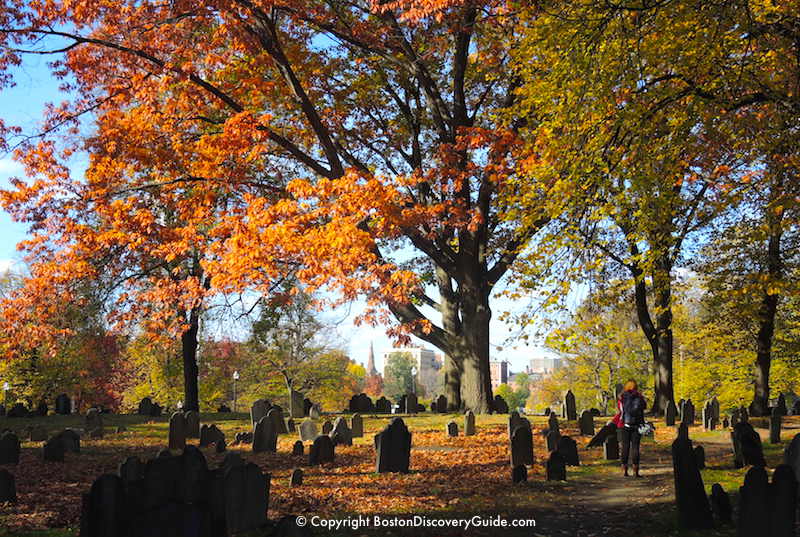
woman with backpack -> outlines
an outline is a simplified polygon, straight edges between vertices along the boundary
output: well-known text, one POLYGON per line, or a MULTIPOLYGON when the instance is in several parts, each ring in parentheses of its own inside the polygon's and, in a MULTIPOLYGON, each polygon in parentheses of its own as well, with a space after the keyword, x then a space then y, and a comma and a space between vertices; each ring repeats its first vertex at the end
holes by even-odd
POLYGON ((618 435, 621 444, 621 461, 624 476, 628 476, 628 462, 632 464, 634 477, 640 477, 639 470, 641 433, 639 429, 645 424, 644 413, 646 406, 646 401, 638 389, 637 383, 633 380, 629 380, 620 394, 617 402, 618 412, 613 419, 617 427, 618 435))

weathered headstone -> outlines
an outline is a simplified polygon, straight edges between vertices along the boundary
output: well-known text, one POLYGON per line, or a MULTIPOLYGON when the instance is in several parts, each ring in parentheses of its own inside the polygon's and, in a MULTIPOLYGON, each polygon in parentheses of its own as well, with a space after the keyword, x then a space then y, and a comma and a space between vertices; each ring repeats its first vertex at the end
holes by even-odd
POLYGON ((699 445, 693 449, 697 466, 699 470, 705 469, 705 452, 703 446, 699 445))
POLYGON ((313 466, 325 463, 333 463, 335 455, 333 442, 329 436, 324 434, 317 437, 312 444, 309 450, 309 465, 313 466))
POLYGON ((169 427, 168 446, 170 450, 181 450, 186 446, 187 427, 185 415, 181 412, 174 412, 169 421, 169 427))
POLYGON ((684 402, 682 417, 682 423, 686 423, 688 425, 694 425, 695 417, 695 408, 690 398, 684 402))
POLYGON ((391 412, 391 402, 383 396, 377 400, 375 404, 375 412, 382 414, 387 414, 391 412))
POLYGON ((311 408, 313 407, 313 403, 308 398, 304 398, 303 401, 303 407, 304 417, 310 415, 311 408))
POLYGON ((326 420, 322 425, 321 434, 326 435, 330 433, 333 429, 333 424, 329 421, 331 420, 326 420))
POLYGON ((300 418, 304 417, 305 413, 304 408, 304 398, 302 393, 295 390, 290 390, 290 402, 289 406, 290 410, 290 418, 300 418))
POLYGON ((410 454, 412 435, 401 418, 394 418, 384 430, 374 436, 374 442, 376 453, 376 472, 380 473, 389 472, 393 472, 408 473, 410 465, 410 454))
POLYGON ((20 453, 20 442, 16 434, 10 431, 4 431, 0 436, 0 465, 11 464, 18 464, 20 453))
POLYGON ((62 443, 66 452, 80 453, 80 435, 72 429, 65 429, 57 435, 62 443))
POLYGON ((137 481, 144 479, 144 474, 145 466, 139 458, 134 456, 126 458, 118 467, 118 473, 123 482, 126 483, 137 481))
POLYGON ((277 441, 278 435, 273 420, 267 416, 263 416, 256 424, 253 437, 252 451, 255 453, 268 452, 277 452, 277 441))
POLYGON ((350 427, 353 438, 358 438, 363 437, 364 432, 363 427, 363 419, 359 413, 355 413, 351 418, 351 422, 350 427))
POLYGON ((338 417, 335 422, 334 426, 329 435, 334 445, 343 445, 352 446, 352 433, 344 417, 338 417))
POLYGON ((86 527, 86 536, 98 537, 126 535, 128 527, 128 504, 122 479, 118 476, 110 474, 104 474, 97 478, 92 485, 82 512, 82 527, 86 527))
POLYGON ((448 437, 458 437, 459 432, 458 425, 455 421, 451 420, 446 425, 446 433, 448 437))
POLYGON ((784 463, 793 469, 796 479, 800 482, 800 432, 793 437, 791 442, 786 447, 784 451, 784 463))
POLYGON ((566 462, 561 454, 557 451, 551 451, 546 464, 546 477, 547 481, 566 481, 566 462))
POLYGON ((47 431, 44 427, 36 425, 38 426, 33 426, 29 428, 28 433, 29 431, 29 440, 32 442, 39 442, 47 440, 47 431))
POLYGON ((546 446, 548 451, 553 451, 558 449, 558 443, 561 437, 559 430, 549 430, 546 436, 546 446))
POLYGON ((208 425, 202 424, 200 432, 200 439, 199 443, 200 447, 205 447, 225 440, 224 433, 214 424, 208 425))
POLYGON ((735 461, 737 469, 747 465, 764 467, 766 464, 763 454, 763 450, 759 434, 755 431, 750 423, 746 422, 740 422, 733 428, 732 437, 734 444, 734 453, 739 452, 742 458, 735 461))
POLYGON ((512 467, 512 483, 517 484, 515 483, 527 482, 527 467, 522 465, 512 467))
POLYGON ((585 410, 580 414, 579 425, 580 435, 590 436, 594 436, 594 417, 589 410, 585 410))
POLYGON ((729 428, 731 424, 730 420, 727 416, 723 419, 722 424, 723 428, 727 429, 729 428))
POLYGON ((576 441, 568 436, 563 436, 558 440, 557 449, 564 459, 566 464, 570 466, 579 466, 580 464, 576 441))
POLYGON ((776 403, 775 408, 778 409, 782 416, 788 415, 788 411, 785 397, 783 393, 779 393, 776 403))
POLYGON ((259 467, 251 462, 244 465, 231 467, 226 470, 224 476, 224 493, 225 517, 228 533, 233 534, 259 528, 265 525, 269 498, 270 475, 262 473, 259 467))
POLYGON ((475 417, 474 413, 469 409, 464 416, 464 436, 471 436, 476 434, 475 417))
POLYGON ((771 444, 776 444, 780 443, 781 427, 782 418, 784 414, 782 413, 780 408, 776 406, 772 410, 770 418, 769 431, 769 440, 771 444))
POLYGON ((318 430, 315 422, 309 419, 304 421, 299 428, 299 434, 302 441, 306 442, 310 442, 314 440, 318 434, 318 430))
POLYGON ((509 407, 505 399, 498 394, 494 397, 493 406, 494 412, 498 414, 505 414, 509 412, 509 407))
POLYGON ((665 412, 665 426, 674 426, 676 421, 677 411, 676 405, 675 405, 674 401, 670 400, 667 405, 665 412))
POLYGON ((757 536, 769 531, 770 524, 769 493, 769 486, 767 472, 763 467, 754 467, 749 469, 745 476, 744 483, 740 488, 739 503, 738 536, 757 536))
POLYGON ((57 396, 55 400, 55 413, 61 415, 69 415, 71 412, 71 403, 70 399, 67 395, 62 393, 57 396))
POLYGON ((671 449, 673 463, 675 494, 678 510, 679 525, 685 529, 708 529, 714 526, 710 507, 696 459, 692 444, 688 437, 678 437, 673 443, 671 449))
POLYGON ((16 502, 17 498, 16 492, 15 479, 13 475, 6 469, 0 469, 0 504, 7 502, 16 502))
POLYGON ((729 495, 727 494, 719 483, 716 483, 712 486, 710 499, 712 511, 717 522, 722 525, 728 524, 732 524, 732 508, 729 495))
POLYGON ((303 471, 299 468, 295 468, 292 472, 290 478, 290 487, 294 487, 301 486, 303 482, 303 471))
POLYGON ((415 393, 406 394, 404 404, 405 408, 401 409, 403 411, 408 414, 416 414, 418 409, 418 399, 415 393))
POLYGON ((448 409, 448 401, 446 396, 442 394, 436 400, 436 411, 439 413, 446 413, 448 409))
POLYGON ((779 465, 773 473, 770 489, 770 537, 796 537, 795 529, 797 518, 798 494, 798 482, 791 467, 787 465, 779 465))
POLYGON ((296 432, 296 425, 293 419, 291 418, 290 418, 286 420, 286 425, 287 431, 290 435, 296 432))
POLYGON ((8 410, 7 415, 8 418, 25 418, 29 416, 29 412, 25 405, 21 403, 16 403, 8 410))
POLYGON ((550 431, 560 432, 559 431, 559 421, 557 416, 553 413, 551 413, 549 418, 548 421, 548 427, 550 431))
POLYGON ((603 444, 604 460, 619 460, 620 456, 619 443, 616 434, 614 434, 606 437, 606 438, 603 444))
POLYGON ((298 440, 293 444, 292 455, 295 456, 300 456, 304 455, 304 445, 302 441, 298 440))
POLYGON ((90 408, 87 412, 85 418, 85 428, 88 432, 97 429, 103 429, 103 419, 101 414, 97 408, 90 408))
POLYGON ((270 407, 270 402, 264 399, 258 399, 252 404, 250 413, 251 419, 251 425, 254 427, 262 418, 266 416, 268 411, 270 407))
POLYGON ((569 421, 577 420, 577 411, 576 406, 575 397, 571 390, 569 390, 565 393, 562 408, 564 418, 569 421))
POLYGON ((520 425, 515 428, 512 434, 511 441, 511 464, 512 468, 521 465, 530 465, 534 464, 533 438, 530 428, 524 425, 520 425))
POLYGON ((63 442, 59 436, 54 436, 44 443, 42 450, 43 460, 51 462, 64 462, 64 451, 65 453, 63 442))
POLYGON ((267 413, 267 417, 269 417, 273 423, 273 426, 277 434, 288 434, 288 429, 283 416, 282 410, 278 406, 273 406, 267 413))
POLYGON ((522 419, 517 411, 512 411, 509 415, 508 421, 508 425, 507 429, 509 438, 510 439, 514 430, 522 423, 522 419))
POLYGON ((139 404, 137 413, 140 415, 151 416, 153 404, 151 399, 148 397, 146 397, 141 400, 139 404))
POLYGON ((309 411, 309 412, 308 416, 312 419, 320 419, 322 413, 321 408, 319 404, 313 404, 309 411))
POLYGON ((682 421, 678 427, 677 437, 680 438, 684 438, 688 439, 689 438, 688 427, 687 423, 683 422, 682 421))
POLYGON ((186 434, 187 438, 200 438, 200 417, 198 411, 191 410, 184 413, 186 425, 186 434))

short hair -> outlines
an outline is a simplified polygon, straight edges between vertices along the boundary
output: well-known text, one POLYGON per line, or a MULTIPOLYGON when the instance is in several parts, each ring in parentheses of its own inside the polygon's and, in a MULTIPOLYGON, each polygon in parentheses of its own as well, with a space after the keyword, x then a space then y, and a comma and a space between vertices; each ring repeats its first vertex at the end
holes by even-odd
POLYGON ((638 386, 635 380, 631 379, 625 383, 624 389, 625 391, 629 391, 638 390, 638 386))

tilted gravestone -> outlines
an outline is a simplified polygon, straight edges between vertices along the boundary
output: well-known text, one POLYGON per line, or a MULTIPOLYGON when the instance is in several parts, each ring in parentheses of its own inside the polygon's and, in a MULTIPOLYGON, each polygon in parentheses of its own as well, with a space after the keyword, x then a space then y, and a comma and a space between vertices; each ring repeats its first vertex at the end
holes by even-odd
POLYGON ((590 436, 594 436, 594 417, 592 413, 588 410, 584 410, 580 415, 579 424, 580 435, 590 436))
POLYGON ((215 424, 207 425, 204 424, 201 426, 199 442, 200 447, 204 447, 221 442, 224 442, 225 438, 224 434, 215 424))
POLYGON ((773 473, 770 493, 770 518, 771 522, 770 537, 794 537, 795 533, 798 499, 798 482, 791 467, 787 465, 779 465, 773 473))
POLYGON ((70 399, 67 395, 62 393, 57 396, 55 400, 55 413, 61 415, 69 415, 71 412, 71 403, 70 399))
POLYGON ((334 445, 343 445, 352 446, 352 433, 344 417, 338 417, 335 422, 334 426, 329 435, 334 445))
POLYGON ((309 414, 308 414, 311 419, 320 419, 322 413, 321 406, 318 404, 314 404, 309 411, 309 414))
POLYGON ((304 445, 302 441, 298 440, 293 444, 292 455, 295 456, 303 456, 304 454, 304 445))
POLYGON ((611 435, 607 436, 603 444, 604 458, 606 460, 619 460, 620 456, 619 443, 616 434, 611 435))
POLYGON ((550 454, 546 464, 546 477, 547 481, 566 481, 567 478, 566 473, 566 462, 561 454, 557 451, 552 451, 550 454))
POLYGON ((767 471, 762 467, 754 467, 749 469, 745 476, 744 483, 739 490, 739 507, 738 530, 740 536, 755 536, 761 534, 770 527, 769 490, 767 471))
POLYGON ((471 436, 476 434, 475 417, 474 413, 469 409, 464 416, 464 436, 471 436))
POLYGON ((509 407, 505 399, 498 394, 495 397, 493 401, 493 408, 495 413, 500 414, 507 414, 509 411, 509 407))
POLYGON ((169 421, 169 425, 168 448, 171 450, 181 450, 186 446, 187 429, 186 416, 181 412, 174 412, 169 421))
POLYGON ((259 467, 251 462, 244 465, 231 467, 226 470, 224 476, 224 498, 226 527, 230 535, 262 527, 267 521, 266 517, 269 500, 270 475, 262 473, 259 467))
POLYGON ((7 469, 0 469, 0 503, 7 502, 16 502, 17 498, 16 492, 15 479, 13 475, 7 469))
POLYGON ((301 486, 303 482, 303 471, 299 468, 295 468, 292 472, 290 478, 290 487, 294 487, 301 486))
POLYGON ((780 443, 781 425, 783 414, 780 409, 776 405, 772 410, 770 418, 769 430, 770 430, 769 436, 769 440, 771 444, 776 444, 780 443))
POLYGON ((697 466, 699 470, 705 469, 705 452, 703 446, 698 445, 693 449, 697 466))
POLYGON ((66 452, 80 453, 80 435, 75 431, 71 429, 65 429, 57 435, 62 443, 66 452))
POLYGON ((288 434, 288 429, 284 419, 282 409, 276 406, 274 406, 268 411, 267 415, 271 420, 277 434, 288 434))
POLYGON ((50 438, 47 442, 45 442, 42 448, 42 455, 44 460, 50 462, 64 462, 64 455, 65 451, 63 443, 59 436, 55 436, 50 438))
POLYGON ((321 434, 326 435, 328 435, 333 429, 333 425, 331 421, 330 420, 326 420, 322 425, 321 432, 321 434))
POLYGON ((311 442, 317 437, 318 433, 317 425, 314 421, 310 420, 306 420, 299 426, 299 431, 300 439, 305 442, 311 442))
POLYGON ((256 425, 253 436, 252 450, 254 453, 269 452, 277 453, 277 441, 278 435, 272 419, 267 416, 263 416, 256 425))
POLYGON ((559 430, 550 430, 546 436, 546 446, 548 451, 554 451, 558 449, 558 443, 561 437, 559 430))
POLYGON ((560 453, 564 459, 566 464, 570 466, 579 466, 580 464, 576 441, 568 436, 562 436, 558 442, 556 451, 560 453))
POLYGON ((0 434, 0 465, 11 464, 18 464, 20 453, 20 442, 16 434, 10 431, 7 431, 0 434))
POLYGON ((258 399, 252 404, 250 413, 251 419, 251 425, 254 427, 262 418, 266 416, 269 409, 271 405, 270 402, 264 399, 258 399))
POLYGON ((436 400, 436 411, 439 413, 446 413, 448 409, 448 401, 446 395, 440 395, 436 400))
POLYGON ((355 413, 351 418, 350 428, 353 438, 358 438, 363 437, 364 432, 363 425, 363 419, 359 413, 355 413))
POLYGON ((575 397, 571 390, 569 390, 565 393, 562 408, 562 417, 569 421, 577 420, 577 413, 575 397))
POLYGON ((375 404, 375 412, 381 414, 386 414, 391 413, 391 402, 383 396, 377 400, 375 404))
POLYGON ((522 465, 512 467, 512 483, 517 484, 515 483, 527 482, 527 467, 522 465))
POLYGON ((713 525, 713 521, 710 507, 696 459, 692 444, 688 437, 678 437, 673 443, 671 449, 673 464, 676 504, 677 502, 679 525, 685 529, 710 529, 713 525))
POLYGON ((733 446, 735 457, 735 466, 738 468, 749 465, 762 467, 766 466, 760 437, 749 422, 740 422, 733 428, 732 437, 733 446))
POLYGON ((304 405, 304 397, 302 393, 295 390, 290 390, 290 402, 289 406, 290 410, 290 418, 303 418, 305 414, 304 405))
POLYGON ((324 434, 317 437, 312 444, 309 450, 309 465, 314 466, 326 463, 333 463, 335 457, 334 444, 330 437, 324 434))
POLYGON ((408 473, 410 465, 410 455, 412 435, 401 418, 394 418, 383 430, 374 437, 374 443, 376 454, 376 473, 394 472, 408 473))
POLYGON ((522 465, 534 465, 534 460, 533 441, 531 429, 524 425, 520 425, 513 431, 511 441, 511 468, 522 465))
POLYGON ((732 523, 732 507, 729 495, 727 494, 719 483, 715 483, 711 489, 710 501, 711 507, 714 517, 718 524, 723 525, 732 523))
POLYGON ((676 421, 677 413, 677 408, 674 401, 670 400, 667 405, 665 412, 665 426, 674 426, 676 421))
POLYGON ((458 425, 455 421, 451 420, 446 425, 446 433, 448 437, 458 437, 459 431, 458 425))
POLYGON ((186 434, 187 438, 200 438, 200 417, 198 411, 191 410, 184 413, 186 424, 186 434))
POLYGON ((681 422, 690 425, 694 425, 695 417, 695 408, 690 398, 684 402, 681 422))

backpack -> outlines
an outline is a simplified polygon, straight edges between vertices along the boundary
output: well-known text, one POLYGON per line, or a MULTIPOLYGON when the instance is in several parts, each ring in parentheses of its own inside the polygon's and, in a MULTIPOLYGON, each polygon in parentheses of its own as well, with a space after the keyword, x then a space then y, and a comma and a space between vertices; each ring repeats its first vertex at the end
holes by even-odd
POLYGON ((644 410, 645 404, 641 395, 635 392, 623 392, 622 397, 622 422, 626 425, 638 425, 644 423, 644 410))

